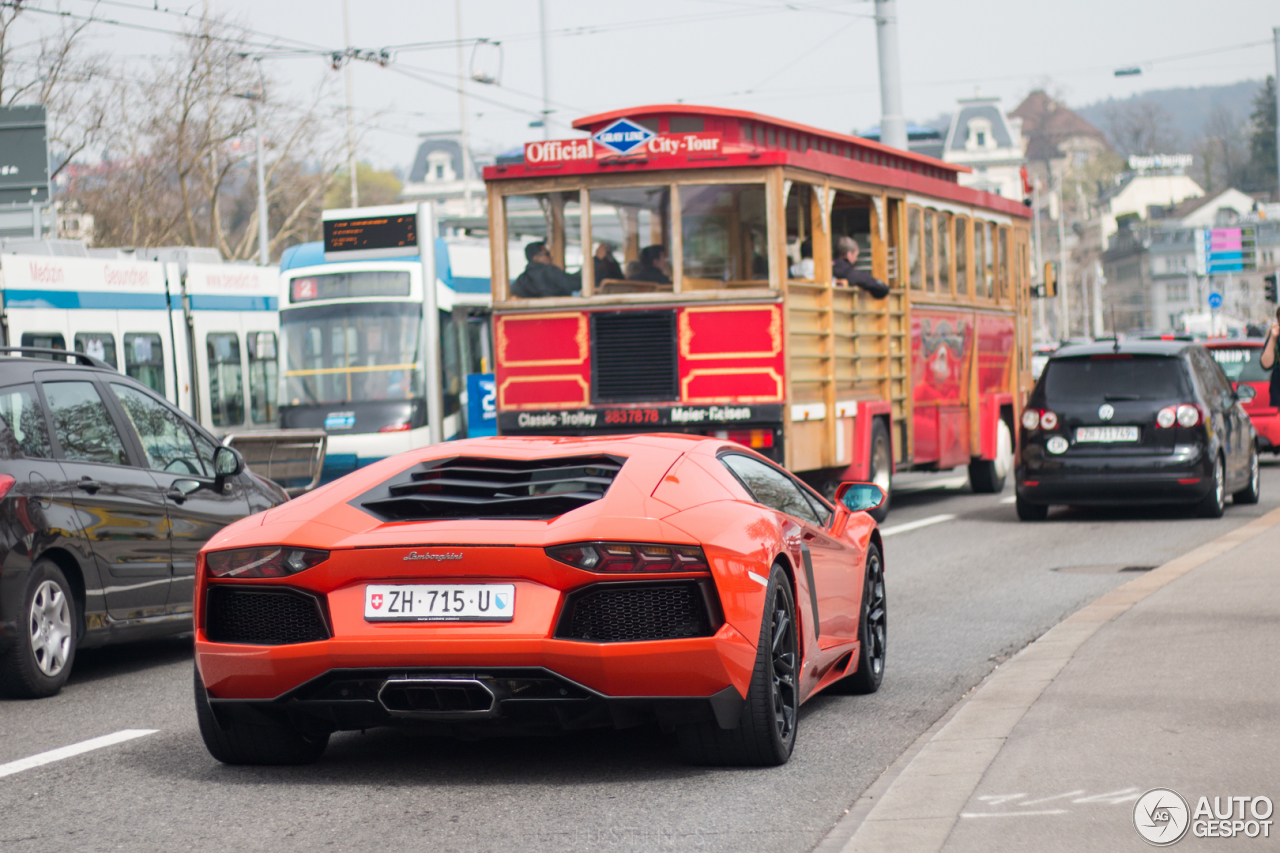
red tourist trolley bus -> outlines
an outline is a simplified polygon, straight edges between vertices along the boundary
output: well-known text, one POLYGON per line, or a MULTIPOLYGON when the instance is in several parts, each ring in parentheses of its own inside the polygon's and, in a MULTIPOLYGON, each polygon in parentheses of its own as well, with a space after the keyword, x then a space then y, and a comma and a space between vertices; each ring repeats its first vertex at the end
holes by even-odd
POLYGON ((887 489, 892 470, 943 470, 967 463, 974 491, 999 491, 1011 462, 1013 429, 1030 386, 1029 212, 1019 202, 958 185, 957 174, 967 168, 857 138, 738 110, 659 104, 595 115, 574 122, 586 135, 577 139, 526 143, 522 160, 486 167, 492 259, 498 424, 501 434, 595 434, 656 431, 716 435, 750 445, 826 491, 841 479, 874 480, 887 489), (833 253, 851 249, 857 243, 856 267, 890 286, 881 299, 833 276, 833 253))

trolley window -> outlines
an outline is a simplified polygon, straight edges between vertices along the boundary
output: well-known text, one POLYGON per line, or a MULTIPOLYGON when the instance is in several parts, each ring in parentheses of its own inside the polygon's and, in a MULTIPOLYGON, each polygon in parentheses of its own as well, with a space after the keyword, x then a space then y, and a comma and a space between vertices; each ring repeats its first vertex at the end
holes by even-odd
POLYGON ((968 227, 969 221, 967 217, 957 216, 955 222, 956 294, 964 299, 972 296, 970 265, 970 243, 968 227))
POLYGON ((683 185, 679 187, 681 213, 683 288, 687 290, 714 289, 725 286, 748 285, 768 279, 766 206, 764 184, 717 184, 713 185, 683 185))
POLYGON ((920 243, 921 239, 921 212, 919 208, 911 207, 908 211, 908 266, 910 289, 915 290, 923 290, 923 279, 922 260, 920 243))

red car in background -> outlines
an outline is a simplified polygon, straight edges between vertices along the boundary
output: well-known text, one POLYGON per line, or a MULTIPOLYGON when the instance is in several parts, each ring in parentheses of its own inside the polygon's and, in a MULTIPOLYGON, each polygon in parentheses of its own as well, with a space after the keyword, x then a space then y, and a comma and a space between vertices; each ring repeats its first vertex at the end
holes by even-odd
POLYGON ((1242 383, 1252 386, 1258 394, 1253 400, 1242 403, 1244 410, 1249 414, 1258 434, 1258 450, 1280 454, 1280 401, 1271 401, 1269 391, 1270 371, 1261 366, 1260 359, 1264 342, 1263 338, 1211 339, 1201 342, 1222 368, 1235 387, 1242 383))

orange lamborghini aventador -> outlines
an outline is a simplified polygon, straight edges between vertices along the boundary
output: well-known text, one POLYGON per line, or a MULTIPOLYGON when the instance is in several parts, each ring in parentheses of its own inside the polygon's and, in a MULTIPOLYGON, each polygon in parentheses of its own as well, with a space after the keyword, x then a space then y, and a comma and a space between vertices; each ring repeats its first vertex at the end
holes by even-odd
POLYGON ((196 711, 206 747, 217 760, 235 764, 305 763, 320 757, 332 732, 395 724, 421 726, 444 734, 531 733, 654 722, 675 734, 686 756, 698 764, 777 765, 788 760, 796 740, 799 705, 822 689, 868 694, 880 686, 885 660, 886 618, 882 545, 869 513, 884 497, 874 484, 843 484, 833 506, 779 466, 735 443, 685 435, 637 435, 599 438, 485 438, 446 443, 380 461, 299 499, 225 527, 200 553, 196 591, 196 711))

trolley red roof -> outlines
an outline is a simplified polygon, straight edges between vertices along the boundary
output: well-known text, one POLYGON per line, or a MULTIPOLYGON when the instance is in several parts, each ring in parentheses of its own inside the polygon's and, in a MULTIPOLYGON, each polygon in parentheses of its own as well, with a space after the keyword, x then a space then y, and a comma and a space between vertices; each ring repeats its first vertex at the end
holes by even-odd
POLYGON ((572 126, 589 134, 585 137, 525 143, 523 163, 500 164, 484 168, 485 181, 540 178, 558 175, 608 174, 679 169, 757 167, 783 165, 990 209, 1014 216, 1030 217, 1030 210, 1018 201, 958 185, 957 174, 971 171, 968 167, 889 147, 878 142, 742 110, 681 104, 658 104, 610 111, 579 118, 572 126), (610 144, 606 131, 618 124, 630 132, 620 148, 610 144))

